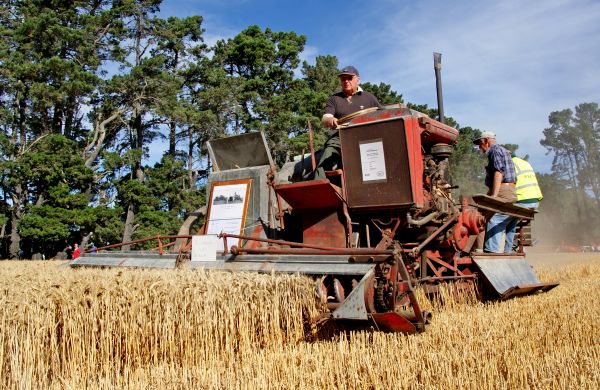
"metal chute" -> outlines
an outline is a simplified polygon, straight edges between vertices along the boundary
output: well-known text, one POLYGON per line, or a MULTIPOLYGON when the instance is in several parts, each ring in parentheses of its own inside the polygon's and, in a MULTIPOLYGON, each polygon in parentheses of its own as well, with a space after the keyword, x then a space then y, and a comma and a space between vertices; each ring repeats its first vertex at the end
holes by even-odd
POLYGON ((503 300, 516 296, 530 294, 539 291, 547 291, 557 286, 559 283, 542 283, 535 274, 532 268, 523 255, 483 254, 473 254, 473 260, 484 279, 489 291, 496 295, 496 298, 503 300))

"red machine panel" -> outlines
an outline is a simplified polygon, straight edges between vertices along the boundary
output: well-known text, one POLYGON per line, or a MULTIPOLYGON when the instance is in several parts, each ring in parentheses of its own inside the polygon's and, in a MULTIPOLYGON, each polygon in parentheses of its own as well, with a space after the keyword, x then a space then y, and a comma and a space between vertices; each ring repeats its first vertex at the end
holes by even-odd
POLYGON ((342 203, 341 196, 330 183, 328 179, 321 179, 302 182, 280 184, 275 186, 275 190, 294 210, 315 209, 336 209, 340 207, 342 203))
POLYGON ((303 214, 303 243, 338 248, 342 248, 346 247, 346 232, 343 220, 343 216, 340 211, 336 210, 324 211, 306 210, 303 214))
POLYGON ((418 119, 412 116, 406 116, 388 120, 374 121, 340 130, 341 148, 345 179, 345 195, 349 208, 360 209, 421 206, 423 202, 422 185, 422 178, 423 172, 420 135, 418 119))
POLYGON ((274 187, 277 194, 283 198, 291 207, 294 212, 299 212, 302 217, 302 243, 309 244, 342 248, 346 246, 346 233, 345 218, 341 212, 342 202, 341 193, 325 179, 301 182, 281 184, 274 187))

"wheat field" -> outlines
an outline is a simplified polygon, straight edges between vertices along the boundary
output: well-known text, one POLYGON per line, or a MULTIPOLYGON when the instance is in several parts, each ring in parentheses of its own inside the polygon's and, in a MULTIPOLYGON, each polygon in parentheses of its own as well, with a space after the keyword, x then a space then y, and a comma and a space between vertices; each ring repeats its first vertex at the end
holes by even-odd
POLYGON ((312 280, 302 276, 242 274, 181 270, 71 269, 62 262, 0 261, 0 387, 10 389, 308 389, 324 388, 345 389, 463 388, 482 389, 600 389, 600 254, 551 254, 531 263, 543 281, 557 280, 562 284, 550 292, 496 303, 427 301, 421 294, 422 305, 433 312, 433 320, 425 333, 410 336, 366 331, 345 333, 317 328, 309 322, 320 310, 315 301, 312 280))

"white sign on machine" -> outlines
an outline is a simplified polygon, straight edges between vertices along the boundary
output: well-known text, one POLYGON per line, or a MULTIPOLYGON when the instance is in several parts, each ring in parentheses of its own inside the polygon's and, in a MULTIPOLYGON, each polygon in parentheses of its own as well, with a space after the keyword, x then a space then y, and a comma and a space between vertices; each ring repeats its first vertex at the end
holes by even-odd
POLYGON ((243 220, 246 203, 247 184, 234 184, 226 185, 214 186, 211 202, 211 206, 210 219, 207 234, 217 234, 224 232, 235 234, 240 234, 243 220))
POLYGON ((192 236, 192 241, 191 262, 212 262, 216 261, 216 255, 220 241, 216 235, 212 234, 210 235, 196 235, 192 236))
POLYGON ((372 140, 360 142, 359 146, 362 174, 362 178, 364 182, 373 181, 383 181, 387 180, 383 143, 381 139, 377 140, 372 140))
MULTIPOLYGON (((210 235, 218 235, 222 233, 227 233, 237 235, 241 235, 243 232, 250 191, 251 179, 244 179, 242 180, 236 180, 212 183, 206 226, 205 234, 210 235)), ((240 240, 236 238, 230 238, 227 242, 228 246, 235 245, 239 245, 240 240)), ((224 239, 218 239, 219 244, 218 251, 222 251, 224 247, 224 239)))

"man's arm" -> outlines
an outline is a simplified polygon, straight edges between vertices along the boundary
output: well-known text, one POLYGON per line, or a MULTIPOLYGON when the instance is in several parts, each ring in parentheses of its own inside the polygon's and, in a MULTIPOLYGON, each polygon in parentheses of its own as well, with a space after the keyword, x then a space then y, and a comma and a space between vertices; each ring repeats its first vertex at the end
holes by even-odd
POLYGON ((325 112, 322 118, 321 123, 324 127, 331 129, 336 129, 337 125, 337 119, 335 116, 336 111, 335 104, 335 95, 331 95, 327 100, 325 108, 325 112))
POLYGON ((337 120, 332 114, 325 113, 322 118, 321 123, 323 126, 331 129, 335 129, 338 125, 337 120))
POLYGON ((499 171, 495 171, 494 174, 492 182, 492 186, 490 190, 488 191, 488 195, 493 197, 497 197, 499 192, 500 188, 503 178, 503 174, 499 171))

